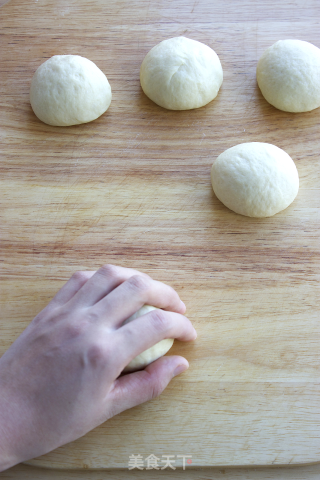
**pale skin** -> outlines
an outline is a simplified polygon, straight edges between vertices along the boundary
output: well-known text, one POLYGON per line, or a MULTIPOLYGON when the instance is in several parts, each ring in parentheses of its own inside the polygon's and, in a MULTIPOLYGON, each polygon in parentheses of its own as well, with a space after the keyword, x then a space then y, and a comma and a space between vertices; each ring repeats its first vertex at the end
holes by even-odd
POLYGON ((120 376, 123 369, 134 357, 164 338, 176 338, 183 341, 193 341, 197 334, 191 323, 184 315, 186 309, 178 294, 169 286, 154 280, 146 274, 127 268, 105 265, 95 272, 76 272, 51 301, 34 319, 0 359, 0 471, 26 460, 39 456, 76 439, 120 412, 140 404, 160 395, 172 378, 188 368, 188 361, 180 356, 166 356, 157 360, 141 371, 120 376), (149 304, 163 310, 154 310, 122 327, 123 321, 133 314, 144 304, 149 304))

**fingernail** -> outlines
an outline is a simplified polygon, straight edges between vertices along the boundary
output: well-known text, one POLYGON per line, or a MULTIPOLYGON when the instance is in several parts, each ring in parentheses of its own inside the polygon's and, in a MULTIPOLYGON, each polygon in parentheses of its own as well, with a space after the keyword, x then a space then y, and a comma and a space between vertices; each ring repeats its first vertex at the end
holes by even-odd
POLYGON ((181 305, 184 310, 186 310, 186 306, 183 301, 181 301, 181 305))
POLYGON ((184 364, 181 364, 177 366, 174 371, 173 374, 174 377, 182 373, 188 369, 188 365, 184 364))

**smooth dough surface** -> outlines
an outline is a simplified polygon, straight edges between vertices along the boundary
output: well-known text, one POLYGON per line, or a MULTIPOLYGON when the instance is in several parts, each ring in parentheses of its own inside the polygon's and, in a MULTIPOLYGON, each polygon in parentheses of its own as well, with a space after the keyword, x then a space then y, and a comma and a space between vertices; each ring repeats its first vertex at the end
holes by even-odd
POLYGON ((299 179, 296 167, 290 156, 283 150, 271 144, 266 143, 252 142, 237 145, 223 152, 215 161, 211 170, 211 178, 213 190, 220 201, 226 206, 235 212, 249 217, 269 217, 288 207, 296 197, 299 187, 299 179))
POLYGON ((223 80, 223 72, 219 58, 211 48, 200 42, 182 36, 164 40, 151 49, 143 60, 140 71, 140 80, 143 91, 150 99, 160 106, 172 110, 187 110, 202 107, 214 99, 217 95, 223 80))
POLYGON ((30 97, 31 106, 37 117, 45 123, 54 126, 70 126, 90 122, 102 115, 109 107, 112 97, 111 88, 105 75, 93 62, 83 57, 75 55, 56 55, 44 62, 36 71, 31 82, 30 97))
POLYGON ((310 111, 320 106, 320 49, 308 42, 297 40, 282 40, 275 43, 264 52, 257 65, 257 81, 260 89, 265 99, 273 106, 281 110, 289 112, 303 112, 310 111))
MULTIPOLYGON (((143 352, 136 357, 125 367, 124 372, 129 372, 133 371, 138 370, 145 367, 154 361, 167 353, 174 343, 174 339, 164 339, 148 349, 143 352)), ((134 314, 123 323, 126 324, 132 321, 141 316, 145 315, 151 311, 156 309, 155 307, 148 305, 144 305, 134 314)))

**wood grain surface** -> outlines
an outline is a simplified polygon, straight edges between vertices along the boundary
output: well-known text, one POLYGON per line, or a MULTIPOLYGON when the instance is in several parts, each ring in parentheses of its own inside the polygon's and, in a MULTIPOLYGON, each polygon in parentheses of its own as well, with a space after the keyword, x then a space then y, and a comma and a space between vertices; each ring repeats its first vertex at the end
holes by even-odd
POLYGON ((100 0, 12 0, 0 9, 0 46, 1 292, 0 355, 4 352, 75 270, 97 268, 105 262, 134 267, 175 287, 187 305, 187 312, 199 334, 194 344, 176 342, 171 352, 187 356, 191 366, 188 372, 173 380, 161 397, 119 415, 77 441, 32 461, 33 465, 64 468, 127 468, 130 454, 178 455, 191 453, 193 466, 280 465, 320 461, 319 312, 319 250, 320 190, 319 137, 320 109, 304 114, 290 114, 277 110, 265 102, 255 82, 255 66, 263 50, 279 39, 292 38, 306 40, 320 47, 319 1, 205 0, 106 1, 100 0), (213 161, 224 149, 245 141, 270 142, 285 150, 295 161, 300 175, 300 192, 291 207, 269 219, 253 219, 237 215, 223 206, 211 192, 210 170, 213 161), (139 83, 139 66, 149 49, 164 38, 181 35, 204 42, 218 52, 224 71, 224 82, 218 97, 206 107, 192 111, 170 112, 152 103, 142 92, 139 83), (32 74, 43 61, 55 54, 79 54, 95 62, 108 77, 114 97, 107 113, 92 123, 73 127, 52 127, 39 122, 31 110, 28 95, 32 74))
POLYGON ((189 468, 185 471, 178 469, 174 471, 170 470, 165 470, 161 471, 151 470, 143 472, 136 470, 129 471, 124 469, 98 470, 70 470, 48 469, 21 464, 1 473, 0 474, 1 480, 94 480, 139 480, 146 478, 149 480, 250 480, 319 480, 320 476, 320 464, 298 466, 276 467, 224 468, 189 468))

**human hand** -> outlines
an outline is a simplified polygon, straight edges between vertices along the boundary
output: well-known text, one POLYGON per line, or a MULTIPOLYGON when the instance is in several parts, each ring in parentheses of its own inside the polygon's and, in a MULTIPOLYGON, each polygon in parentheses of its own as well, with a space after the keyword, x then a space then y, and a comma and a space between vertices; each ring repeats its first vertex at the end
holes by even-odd
POLYGON ((187 360, 179 356, 166 356, 157 360, 141 371, 118 377, 126 365, 140 353, 165 338, 176 338, 185 342, 196 339, 196 332, 189 320, 183 316, 185 308, 178 295, 171 287, 151 279, 148 275, 127 268, 105 265, 96 272, 76 272, 50 302, 34 319, 0 359, 0 471, 22 461, 39 456, 78 438, 116 414, 153 398, 161 393, 173 377, 188 368, 187 360), (123 322, 145 304, 153 305, 164 310, 154 310, 124 326, 123 322))

